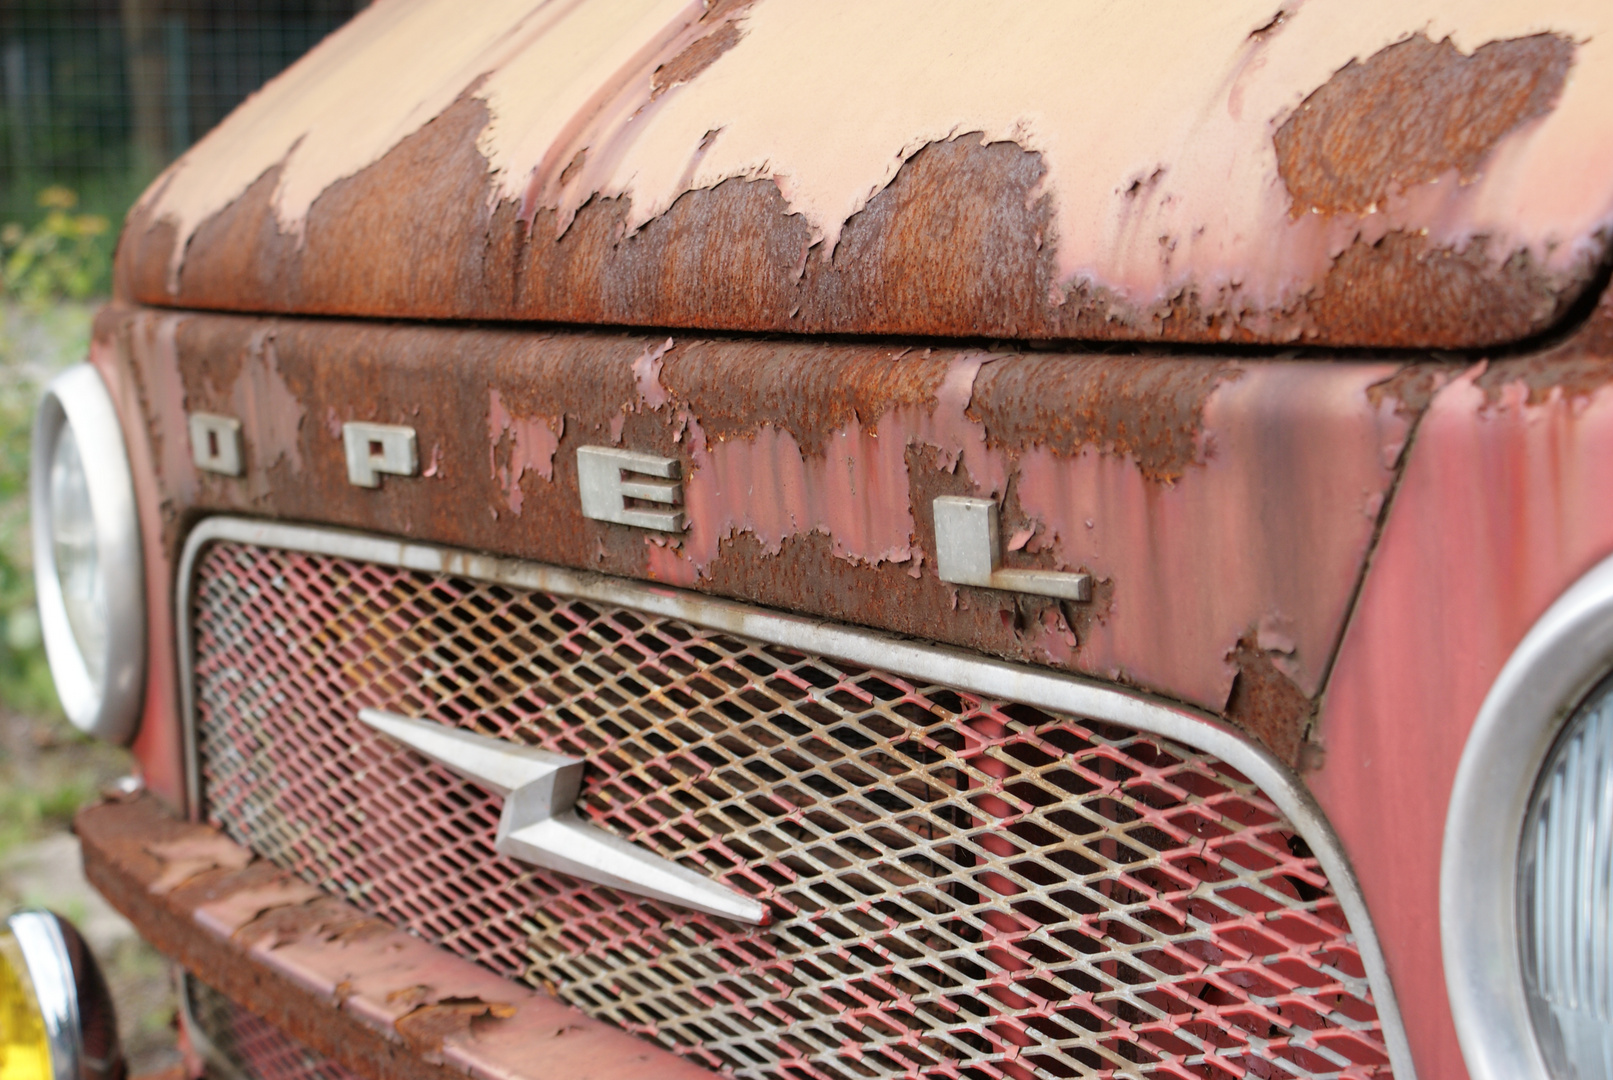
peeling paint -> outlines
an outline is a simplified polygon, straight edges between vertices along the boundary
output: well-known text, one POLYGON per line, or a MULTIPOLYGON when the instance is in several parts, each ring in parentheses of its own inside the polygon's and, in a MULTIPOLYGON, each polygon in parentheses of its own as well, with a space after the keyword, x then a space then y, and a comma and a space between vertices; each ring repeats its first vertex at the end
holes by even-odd
POLYGON ((1297 769, 1301 763, 1301 752, 1314 706, 1311 699, 1273 662, 1280 651, 1260 642, 1258 635, 1247 635, 1227 657, 1239 669, 1230 689, 1225 714, 1230 720, 1253 735, 1282 760, 1297 769))
MULTIPOLYGON (((150 400, 139 373, 129 360, 131 327, 121 319, 116 308, 109 305, 96 314, 88 360, 103 377, 117 413, 129 459, 144 565, 146 596, 164 596, 172 587, 171 552, 164 536, 162 489, 156 456, 161 443, 141 435, 150 414, 145 402, 150 400)), ((172 605, 147 603, 146 608, 147 661, 142 720, 131 746, 144 789, 179 806, 185 801, 179 734, 174 718, 177 713, 177 672, 172 605)))
POLYGON ((87 877, 147 940, 201 981, 251 1008, 272 1025, 362 1076, 386 1076, 406 1080, 447 1080, 467 1076, 507 1080, 556 1075, 632 1080, 648 1075, 675 1080, 710 1080, 711 1073, 552 999, 380 922, 263 862, 212 829, 172 819, 148 795, 118 803, 92 805, 79 812, 73 826, 82 843, 87 877), (232 869, 218 869, 189 889, 157 890, 164 865, 147 852, 170 849, 180 858, 202 850, 232 869))
POLYGON ((1388 407, 1370 408, 1365 389, 1391 372, 1389 365, 1362 365, 1328 384, 1297 393, 1302 367, 1249 364, 1239 377, 1218 383, 1203 407, 1203 462, 1169 486, 1151 483, 1132 461, 1088 447, 1067 458, 1040 446, 1020 455, 1016 490, 1020 506, 1048 529, 1053 569, 1081 570, 1122 585, 1104 622, 1093 628, 1081 647, 1079 665, 1086 670, 1156 687, 1168 682, 1189 700, 1225 703, 1236 668, 1226 660, 1248 626, 1275 619, 1293 628, 1295 647, 1277 660, 1306 695, 1315 694, 1332 645, 1331 630, 1343 617, 1349 593, 1322 577, 1324 565, 1347 566, 1372 536, 1375 497, 1391 480, 1379 447, 1403 439, 1406 423, 1388 407), (1196 644, 1209 637, 1224 641, 1213 656, 1196 644))
POLYGON ((669 395, 661 382, 663 358, 674 345, 674 339, 668 338, 662 344, 647 350, 633 362, 633 373, 640 397, 648 408, 657 409, 666 404, 669 395))
POLYGON ((477 998, 445 998, 434 1002, 419 1005, 395 1022, 395 1028, 413 1052, 424 1054, 439 1054, 447 1041, 461 1041, 472 1036, 474 1022, 510 1019, 516 1015, 516 1007, 505 1002, 487 1002, 477 998))
POLYGON ((179 366, 177 338, 183 319, 165 319, 143 322, 129 329, 143 338, 129 351, 148 362, 135 364, 135 374, 148 414, 154 422, 151 428, 154 454, 166 487, 183 501, 193 493, 198 481, 191 449, 188 444, 187 396, 179 366))
POLYGON ((678 415, 686 430, 690 465, 683 488, 692 526, 679 551, 651 557, 658 578, 691 585, 718 554, 720 543, 744 532, 756 537, 767 554, 776 554, 784 540, 801 533, 821 532, 830 538, 836 556, 858 564, 905 563, 924 554, 913 547, 917 530, 910 511, 906 454, 910 444, 930 445, 940 452, 949 470, 962 464, 977 489, 1000 493, 1007 484, 1002 462, 985 454, 985 430, 965 416, 978 370, 994 358, 988 354, 963 353, 948 361, 933 407, 896 406, 867 428, 858 417, 826 436, 820 453, 807 454, 789 431, 767 424, 742 437, 709 442, 697 418, 685 411, 678 415), (687 565, 680 568, 671 558, 676 553, 687 565))
POLYGON ((250 888, 233 891, 229 895, 210 900, 197 909, 197 922, 222 936, 232 936, 274 910, 301 906, 323 898, 323 893, 317 888, 295 878, 281 877, 250 888))
POLYGON ((245 360, 228 394, 230 416, 251 418, 252 441, 246 448, 250 470, 260 492, 266 491, 269 470, 283 462, 292 476, 303 473, 303 461, 299 435, 305 411, 281 374, 272 331, 265 330, 248 341, 245 360))
POLYGON ((1554 0, 1546 7, 1390 1, 1309 3, 1272 15, 1270 0, 1206 7, 1178 0, 1140 20, 1125 7, 1040 0, 1004 12, 961 1, 869 5, 851 0, 713 5, 677 0, 606 0, 568 5, 492 0, 469 20, 448 0, 372 7, 263 90, 170 169, 136 208, 123 262, 161 259, 163 284, 147 301, 311 305, 298 309, 412 316, 452 295, 451 317, 541 318, 762 329, 958 333, 950 304, 925 305, 923 295, 957 293, 977 331, 1014 336, 1104 336, 1399 343, 1503 340, 1541 328, 1583 287, 1613 225, 1613 132, 1600 105, 1613 94, 1613 25, 1599 0, 1554 0), (1485 86, 1539 77, 1513 94, 1455 96, 1464 122, 1431 135, 1456 145, 1335 197, 1300 176, 1354 174, 1327 154, 1354 146, 1340 101, 1386 122, 1439 126, 1442 109, 1423 101, 1371 97, 1385 86, 1359 77, 1415 50, 1420 39, 1451 69, 1484 73, 1485 86), (429 241, 494 275, 431 298, 396 274, 390 241, 339 242, 313 228, 322 200, 374 169, 401 170, 338 218, 396 213, 463 223, 429 241), (280 295, 285 274, 257 275, 254 295, 219 294, 210 270, 191 292, 181 268, 223 256, 191 238, 251 197, 263 199, 263 224, 235 235, 267 257, 283 235, 308 259, 377 260, 377 274, 346 275, 330 290, 280 295), (913 220, 967 219, 967 229, 904 234, 875 207, 895 205, 904 174, 951 145, 1020 155, 1037 176, 1017 208, 999 199, 1016 185, 991 184, 961 200, 934 187, 904 210, 913 220), (459 110, 472 127, 446 178, 441 151, 387 161, 416 138, 458 137, 432 127, 459 110), (868 280, 839 259, 869 215, 881 223, 868 280), (1419 324, 1425 306, 1452 301, 1451 283, 1475 294, 1462 319, 1419 324), (951 267, 941 234, 963 255, 970 231, 1014 245, 951 267), (676 289, 644 291, 637 276, 677 273, 676 289), (688 214, 720 213, 724 226, 692 232, 688 214), (775 75, 803 54, 816 58, 782 82, 775 75), (1124 107, 1092 109, 1123 86, 1124 107), (561 246, 590 253, 571 271, 561 246), (704 312, 694 324, 666 317, 678 310, 704 312), (1334 212, 1290 214, 1321 199, 1334 212), (698 268, 668 253, 699 249, 698 268))
MULTIPOLYGON (((504 493, 504 502, 513 513, 520 515, 525 504, 520 480, 529 469, 547 482, 552 482, 554 475, 554 457, 564 432, 564 418, 513 418, 505 408, 498 389, 489 389, 488 410, 489 468, 504 493), (500 447, 506 447, 506 460, 500 464, 500 447)), ((439 466, 435 457, 432 463, 433 471, 439 466)))
POLYGON ((1436 42, 1419 32, 1359 62, 1349 63, 1306 99, 1275 133, 1279 174, 1293 199, 1290 214, 1373 214, 1404 191, 1454 175, 1458 183, 1470 184, 1480 179, 1485 160, 1504 136, 1550 113, 1560 97, 1575 55, 1574 41, 1551 33, 1492 41, 1465 55, 1448 39, 1436 42))
POLYGON ((166 894, 208 871, 217 869, 234 870, 243 868, 252 861, 252 853, 216 834, 200 833, 189 837, 151 844, 144 850, 163 865, 161 873, 150 885, 152 891, 160 895, 166 894))
MULTIPOLYGON (((449 485, 423 479, 391 485, 385 499, 360 497, 347 481, 339 443, 307 424, 299 434, 305 472, 258 501, 239 483, 190 485, 188 458, 175 486, 160 478, 177 521, 211 509, 310 520, 695 588, 1135 684, 1222 712, 1239 667, 1229 656, 1252 628, 1275 669, 1310 697, 1325 670, 1412 419, 1413 388, 1395 364, 1151 358, 694 338, 613 334, 407 327, 275 319, 277 370, 310 416, 331 407, 412 423, 449 485), (997 499, 1009 566, 1092 573, 1095 600, 1080 605, 944 584, 935 575, 932 500, 943 494, 997 499), (688 532, 657 538, 580 516, 574 447, 606 441, 681 461, 688 532)), ((129 312, 126 338, 141 371, 176 365, 200 388, 211 357, 241 356, 262 319, 129 312), (185 323, 169 357, 149 324, 185 323)))

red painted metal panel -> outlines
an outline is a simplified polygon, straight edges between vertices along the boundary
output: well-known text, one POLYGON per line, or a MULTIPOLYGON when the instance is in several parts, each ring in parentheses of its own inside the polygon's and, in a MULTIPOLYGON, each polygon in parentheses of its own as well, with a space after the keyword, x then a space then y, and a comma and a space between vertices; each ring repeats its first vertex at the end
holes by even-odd
MULTIPOLYGON (((175 633, 171 599, 173 587, 172 552, 164 543, 162 486, 152 454, 153 444, 146 436, 140 385, 114 342, 98 333, 92 342, 90 360, 105 380, 122 426, 134 484, 144 564, 147 614, 147 665, 144 709, 132 748, 147 788, 175 807, 185 806, 176 684, 175 633)), ((177 441, 172 433, 166 441, 177 441)))
POLYGON ((1309 780, 1351 855, 1386 952, 1422 1076, 1444 1078, 1464 1075, 1445 994, 1438 923, 1439 869, 1447 802, 1468 731, 1496 673, 1532 623, 1566 587, 1613 550, 1613 400, 1606 349, 1569 346, 1536 359, 1477 366, 1438 393, 1420 426, 1326 694, 1319 729, 1327 764, 1309 780))

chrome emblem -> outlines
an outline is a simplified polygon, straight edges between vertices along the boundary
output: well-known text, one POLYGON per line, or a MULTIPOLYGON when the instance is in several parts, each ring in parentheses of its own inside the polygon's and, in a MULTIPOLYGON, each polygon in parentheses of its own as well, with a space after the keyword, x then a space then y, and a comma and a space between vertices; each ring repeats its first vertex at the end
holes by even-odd
POLYGON ((494 845, 497 851, 514 859, 614 888, 730 919, 760 925, 769 922, 769 910, 764 904, 585 822, 574 809, 583 769, 582 760, 375 709, 362 709, 357 716, 364 724, 505 799, 494 845))
POLYGON ((414 427, 373 423, 349 422, 341 425, 349 482, 355 486, 374 488, 380 487, 380 473, 406 477, 416 476, 419 469, 417 438, 414 427))
POLYGON ((938 577, 944 582, 1032 594, 1080 602, 1091 601, 1091 578, 1084 573, 1031 569, 1009 569, 1001 566, 1002 557, 999 530, 999 509, 995 500, 950 496, 934 498, 932 506, 936 540, 938 577))
POLYGON ((577 449, 578 482, 582 513, 592 519, 658 531, 678 533, 686 528, 682 509, 658 509, 627 505, 628 499, 675 508, 681 500, 681 465, 677 459, 600 446, 582 446, 577 449))
POLYGON ((237 478, 243 474, 243 459, 240 421, 234 417, 203 413, 192 413, 187 417, 194 462, 198 469, 237 478))

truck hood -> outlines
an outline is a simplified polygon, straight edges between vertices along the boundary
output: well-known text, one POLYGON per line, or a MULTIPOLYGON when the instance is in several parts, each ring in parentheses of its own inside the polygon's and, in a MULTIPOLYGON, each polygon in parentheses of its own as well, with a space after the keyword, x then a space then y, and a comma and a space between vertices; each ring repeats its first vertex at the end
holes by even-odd
POLYGON ((953 0, 534 0, 379 0, 242 105, 156 180, 131 213, 118 251, 117 292, 140 303, 205 309, 401 318, 527 320, 747 331, 1477 348, 1526 339, 1554 325, 1601 277, 1613 218, 1613 9, 1605 0, 1226 0, 1160 0, 1145 7, 1088 0, 1024 0, 1012 6, 953 0))

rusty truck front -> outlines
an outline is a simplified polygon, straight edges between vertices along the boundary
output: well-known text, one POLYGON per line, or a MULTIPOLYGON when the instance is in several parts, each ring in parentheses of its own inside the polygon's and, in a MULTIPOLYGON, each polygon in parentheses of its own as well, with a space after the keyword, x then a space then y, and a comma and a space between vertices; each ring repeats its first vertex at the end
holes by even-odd
POLYGON ((155 182, 128 217, 88 364, 62 377, 42 407, 34 472, 40 606, 62 702, 82 728, 134 748, 142 782, 78 815, 89 877, 180 969, 193 1070, 264 1080, 589 1076, 818 1080, 1258 1077, 1543 1080, 1613 1076, 1613 497, 1613 10, 1598 0, 1229 0, 1226 4, 816 0, 379 0, 238 109, 155 182))

